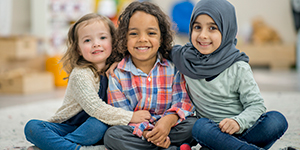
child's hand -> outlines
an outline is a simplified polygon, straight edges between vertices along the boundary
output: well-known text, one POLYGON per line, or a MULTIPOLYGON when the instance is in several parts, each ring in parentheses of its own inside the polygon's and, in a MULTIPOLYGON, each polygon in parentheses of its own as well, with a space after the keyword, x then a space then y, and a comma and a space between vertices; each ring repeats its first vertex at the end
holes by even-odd
POLYGON ((152 142, 154 144, 158 146, 163 145, 161 144, 165 143, 166 139, 167 138, 170 131, 170 128, 166 126, 167 125, 162 122, 160 124, 159 120, 155 125, 155 127, 150 131, 146 134, 146 139, 147 137, 148 142, 152 142))
MULTIPOLYGON (((165 140, 163 142, 159 143, 159 145, 156 144, 158 143, 152 143, 159 147, 166 148, 168 148, 170 146, 171 142, 169 137, 167 136, 165 140)), ((146 135, 149 133, 147 132, 151 132, 146 130, 143 132, 143 137, 147 139, 148 140, 146 137, 146 135)))
POLYGON ((170 144, 169 140, 170 140, 168 136, 171 129, 173 125, 175 125, 178 119, 178 116, 175 114, 170 114, 172 115, 167 115, 163 117, 157 121, 154 128, 146 134, 146 137, 149 142, 151 142, 156 145, 161 147, 168 148, 170 144))
POLYGON ((171 143, 170 138, 167 136, 165 140, 162 142, 156 144, 155 143, 152 143, 159 147, 165 148, 165 149, 169 148, 169 147, 171 143), (159 144, 158 146, 157 144, 159 144))
POLYGON ((139 123, 144 122, 150 120, 151 116, 152 115, 148 112, 150 111, 144 110, 139 110, 134 112, 132 117, 130 123, 139 123))
POLYGON ((106 76, 109 77, 109 75, 114 76, 115 74, 114 75, 114 70, 117 66, 119 62, 114 62, 106 72, 106 76))
POLYGON ((220 128, 222 132, 227 133, 231 135, 239 131, 240 130, 240 126, 239 125, 234 119, 226 118, 222 120, 219 124, 219 128, 220 128))

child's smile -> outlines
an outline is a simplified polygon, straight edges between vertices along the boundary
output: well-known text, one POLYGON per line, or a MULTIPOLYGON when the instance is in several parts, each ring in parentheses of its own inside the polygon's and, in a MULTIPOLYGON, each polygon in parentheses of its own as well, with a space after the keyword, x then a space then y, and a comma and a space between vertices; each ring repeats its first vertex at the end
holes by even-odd
POLYGON ((212 43, 213 42, 202 42, 200 41, 198 42, 200 46, 205 48, 206 47, 210 46, 212 43))
POLYGON ((221 32, 219 31, 217 26, 214 21, 210 16, 203 14, 197 17, 193 25, 191 40, 194 47, 202 54, 209 54, 213 52, 221 45, 222 37, 221 32))
POLYGON ((152 47, 146 46, 140 46, 135 48, 137 49, 137 50, 141 52, 144 52, 150 49, 152 47))
POLYGON ((111 42, 112 44, 112 38, 109 32, 109 28, 107 25, 100 21, 96 21, 96 22, 85 25, 79 26, 78 37, 78 42, 80 50, 80 54, 88 61, 98 66, 103 66, 111 53, 112 49, 111 42))
POLYGON ((157 18, 152 15, 146 13, 142 11, 137 11, 131 16, 128 28, 127 41, 127 48, 131 56, 134 63, 135 64, 141 64, 141 62, 150 64, 154 64, 156 61, 157 52, 159 48, 161 35, 159 26, 157 18))

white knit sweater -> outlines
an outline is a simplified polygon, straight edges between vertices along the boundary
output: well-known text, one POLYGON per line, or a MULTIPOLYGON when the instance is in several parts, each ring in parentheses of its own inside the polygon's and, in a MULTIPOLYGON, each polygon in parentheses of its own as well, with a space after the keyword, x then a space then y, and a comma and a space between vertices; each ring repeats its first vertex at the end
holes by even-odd
POLYGON ((48 121, 50 122, 61 123, 69 119, 74 116, 78 113, 83 110, 91 116, 96 118, 106 124, 111 125, 127 125, 130 121, 134 112, 124 110, 121 108, 117 108, 105 103, 98 95, 99 87, 100 84, 94 74, 90 68, 74 68, 69 77, 68 85, 66 91, 63 103, 61 107, 57 111, 54 116, 51 117, 48 121))

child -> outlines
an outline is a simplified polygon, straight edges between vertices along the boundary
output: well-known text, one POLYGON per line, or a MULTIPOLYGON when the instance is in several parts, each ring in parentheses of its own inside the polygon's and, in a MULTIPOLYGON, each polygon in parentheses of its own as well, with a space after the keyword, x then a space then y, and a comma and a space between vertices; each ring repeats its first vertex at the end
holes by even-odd
POLYGON ((198 119, 193 128, 193 136, 198 143, 205 147, 218 150, 253 149, 269 149, 275 141, 282 136, 287 129, 288 125, 286 119, 281 113, 274 111, 265 113, 266 110, 263 99, 260 93, 258 86, 255 81, 250 67, 248 63, 248 58, 245 53, 241 53, 235 48, 236 41, 237 25, 234 6, 225 0, 201 0, 195 5, 190 22, 190 42, 184 46, 175 46, 172 51, 171 56, 176 66, 183 73, 187 83, 187 87, 192 101, 196 108, 196 114, 198 119))
MULTIPOLYGON (((95 144, 101 140, 109 125, 126 125, 130 122, 138 123, 150 119, 150 113, 146 111, 139 111, 134 113, 130 111, 114 107, 105 103, 106 99, 107 79, 103 74, 109 63, 105 60, 111 55, 112 49, 112 44, 114 41, 115 28, 113 23, 107 17, 92 13, 86 15, 81 18, 69 29, 68 38, 68 50, 62 59, 64 69, 70 74, 65 96, 62 106, 57 110, 56 114, 47 121, 31 120, 27 123, 24 130, 27 140, 44 150, 48 150, 52 149, 59 150, 65 150, 92 149, 86 146, 95 144)), ((31 147, 27 149, 36 149, 36 147, 31 147)))
POLYGON ((130 123, 129 126, 114 126, 109 128, 104 136, 105 146, 108 150, 125 149, 159 149, 163 148, 174 149, 187 147, 190 148, 186 143, 191 143, 193 140, 191 132, 193 125, 196 121, 196 117, 190 117, 193 113, 193 106, 188 96, 185 86, 185 81, 183 77, 171 62, 167 59, 172 47, 172 43, 173 39, 172 35, 171 24, 168 18, 157 5, 147 2, 141 2, 135 1, 130 4, 119 17, 117 33, 117 39, 116 48, 121 55, 116 55, 116 61, 123 57, 114 72, 115 75, 109 77, 108 97, 108 102, 114 106, 122 108, 129 111, 148 110, 152 116, 150 120, 140 123, 130 123))

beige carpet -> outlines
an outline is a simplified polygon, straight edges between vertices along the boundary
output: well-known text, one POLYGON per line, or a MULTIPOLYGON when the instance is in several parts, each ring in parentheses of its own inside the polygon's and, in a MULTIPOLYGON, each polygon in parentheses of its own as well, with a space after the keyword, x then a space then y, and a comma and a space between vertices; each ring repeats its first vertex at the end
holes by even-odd
MULTIPOLYGON (((25 125, 28 120, 33 119, 46 119, 50 117, 62 103, 62 99, 51 99, 53 100, 48 100, 31 103, 24 105, 14 106, 10 107, 0 108, 0 150, 14 150, 21 149, 23 150, 32 144, 26 141, 23 131, 25 125)), ((270 110, 277 110, 283 113, 287 118, 289 123, 289 127, 285 135, 272 146, 270 150, 279 150, 287 146, 291 146, 300 150, 300 93, 296 92, 263 92, 262 94, 265 100, 265 103, 269 111, 270 110)), ((199 147, 197 145, 197 150, 199 147)), ((192 149, 196 149, 195 147, 192 149)))

